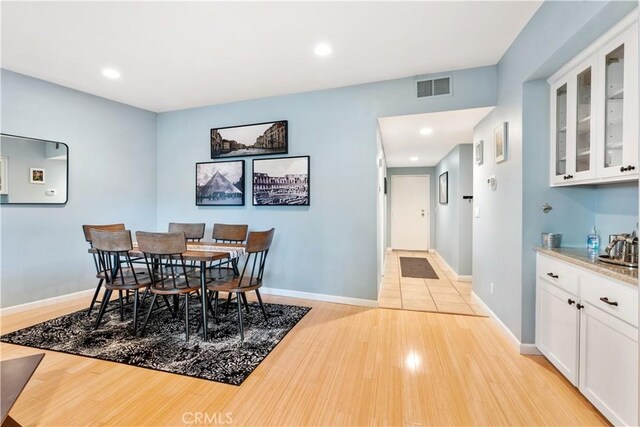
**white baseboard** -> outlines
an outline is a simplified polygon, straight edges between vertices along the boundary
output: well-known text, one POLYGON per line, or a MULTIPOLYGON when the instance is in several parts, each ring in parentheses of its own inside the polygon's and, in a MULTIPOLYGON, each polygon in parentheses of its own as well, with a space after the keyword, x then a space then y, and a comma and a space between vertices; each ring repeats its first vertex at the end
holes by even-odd
POLYGON ((467 282, 472 282, 472 276, 468 275, 459 275, 438 252, 434 249, 433 248, 430 252, 434 253, 438 258, 444 265, 446 269, 454 275, 456 281, 467 282))
POLYGON ((327 302, 342 304, 352 305, 376 308, 378 307, 378 302, 374 300, 363 299, 315 293, 275 288, 263 287, 259 290, 264 294, 267 294, 281 296, 327 302))
MULTIPOLYGON (((374 300, 370 300, 355 298, 305 292, 274 288, 262 287, 261 292, 266 294, 290 297, 343 304, 360 306, 378 308, 378 302, 374 300)), ((0 316, 22 312, 37 308, 59 304, 73 299, 82 298, 91 298, 96 289, 94 288, 87 290, 40 300, 13 306, 2 308, 0 310, 0 316)))
POLYGON ((22 312, 36 308, 59 304, 72 299, 81 298, 91 298, 96 289, 94 288, 73 293, 49 298, 31 302, 13 306, 2 308, 0 310, 0 316, 22 312))
POLYGON ((476 293, 472 291, 472 297, 475 303, 481 306, 484 311, 489 314, 490 317, 499 328, 502 329, 513 345, 516 351, 524 355, 541 355, 541 353, 534 344, 523 344, 503 322, 498 317, 476 293))

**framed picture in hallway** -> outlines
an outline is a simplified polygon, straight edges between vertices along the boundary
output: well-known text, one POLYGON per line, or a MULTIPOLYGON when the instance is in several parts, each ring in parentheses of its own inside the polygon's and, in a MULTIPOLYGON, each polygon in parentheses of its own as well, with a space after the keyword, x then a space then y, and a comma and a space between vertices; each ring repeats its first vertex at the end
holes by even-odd
POLYGON ((501 163, 507 159, 508 133, 508 122, 504 122, 494 129, 494 135, 495 157, 495 163, 501 163))
POLYGON ((252 124, 237 126, 216 128, 210 130, 211 159, 222 158, 240 157, 283 154, 288 154, 288 123, 285 119, 280 121, 252 124))
POLYGON ((448 172, 445 172, 439 176, 439 203, 442 204, 448 204, 448 172))
POLYGON ((474 148, 475 158, 475 162, 478 166, 483 164, 483 152, 484 154, 483 140, 476 142, 474 148))

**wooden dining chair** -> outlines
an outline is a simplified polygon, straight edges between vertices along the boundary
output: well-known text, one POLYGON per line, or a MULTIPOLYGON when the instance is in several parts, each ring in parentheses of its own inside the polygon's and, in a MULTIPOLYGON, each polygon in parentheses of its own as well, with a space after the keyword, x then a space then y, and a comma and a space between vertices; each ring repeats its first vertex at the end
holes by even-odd
MULTIPOLYGON (((121 223, 117 224, 91 225, 82 225, 85 241, 93 248, 91 234, 92 229, 108 231, 121 231, 125 230, 125 225, 121 223)), ((96 278, 98 278, 98 283, 89 308, 86 315, 90 315, 95 304, 105 278, 104 273, 99 267, 98 258, 96 253, 92 254, 96 270, 96 278)))
POLYGON ((115 231, 92 229, 90 231, 93 247, 97 250, 98 265, 104 275, 104 284, 105 292, 94 328, 98 328, 115 289, 119 292, 120 314, 121 321, 124 317, 124 304, 122 298, 122 291, 134 291, 133 312, 133 325, 134 335, 137 331, 137 317, 140 300, 139 289, 149 289, 150 282, 149 275, 144 272, 137 273, 135 269, 124 267, 131 264, 131 258, 128 252, 133 248, 130 230, 121 230, 115 231))
POLYGON ((183 232, 187 241, 200 241, 204 237, 205 227, 205 223, 169 223, 168 232, 183 232))
MULTIPOLYGON (((214 242, 220 243, 243 244, 247 238, 248 226, 247 224, 228 224, 214 223, 212 235, 214 242)), ((217 268, 218 276, 219 280, 222 276, 222 269, 226 270, 227 275, 230 271, 235 275, 239 274, 237 262, 237 259, 225 260, 221 260, 214 264, 211 268, 217 268)), ((226 313, 231 303, 232 295, 230 292, 227 298, 226 313)), ((248 311, 248 303, 245 295, 243 295, 244 302, 248 311)))
POLYGON ((213 300, 214 306, 213 310, 214 314, 214 319, 217 319, 217 309, 219 292, 227 292, 230 294, 236 293, 238 317, 238 322, 241 340, 244 341, 244 333, 241 302, 241 295, 245 296, 246 302, 246 292, 255 291, 259 304, 266 322, 268 322, 268 316, 265 308, 263 304, 259 289, 262 285, 267 256, 274 236, 275 230, 273 228, 267 231, 249 232, 246 245, 246 259, 241 273, 238 277, 234 277, 227 281, 221 282, 214 281, 207 285, 209 293, 209 301, 213 300))
MULTIPOLYGON (((188 269, 182 254, 187 250, 185 234, 181 232, 162 233, 142 232, 138 231, 136 236, 140 250, 143 254, 151 280, 150 292, 154 295, 140 334, 143 334, 156 301, 158 295, 165 297, 172 295, 179 296, 184 295, 185 323, 185 333, 186 341, 189 341, 189 296, 200 288, 199 280, 188 275, 188 269)), ((171 312, 171 308, 165 300, 165 305, 171 312)))
MULTIPOLYGON (((244 224, 223 224, 215 223, 213 228, 212 237, 215 243, 222 243, 241 244, 245 242, 247 235, 248 225, 244 224)), ((237 266, 237 262, 236 258, 231 260, 221 260, 214 265, 218 270, 218 275, 221 275, 222 266, 226 266, 225 269, 229 270, 233 270, 234 274, 238 274, 237 266)))
POLYGON ((242 244, 247 237, 248 225, 244 224, 223 224, 215 223, 213 228, 212 237, 215 242, 222 243, 229 243, 242 244))

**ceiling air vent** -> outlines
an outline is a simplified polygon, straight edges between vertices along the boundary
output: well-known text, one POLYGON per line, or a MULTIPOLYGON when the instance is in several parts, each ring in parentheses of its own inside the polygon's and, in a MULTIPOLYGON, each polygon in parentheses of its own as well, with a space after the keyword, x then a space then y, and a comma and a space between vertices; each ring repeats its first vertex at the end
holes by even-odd
POLYGON ((450 95, 451 93, 451 77, 444 77, 442 78, 423 80, 417 81, 416 85, 417 93, 417 98, 422 98, 435 96, 450 95))

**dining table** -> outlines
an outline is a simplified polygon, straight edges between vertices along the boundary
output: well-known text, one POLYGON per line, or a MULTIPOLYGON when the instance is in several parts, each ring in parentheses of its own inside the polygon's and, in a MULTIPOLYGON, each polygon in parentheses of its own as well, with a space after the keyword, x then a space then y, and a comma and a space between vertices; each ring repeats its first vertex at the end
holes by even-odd
MULTIPOLYGON (((230 261, 236 260, 245 254, 245 246, 241 244, 226 243, 189 241, 187 244, 187 250, 181 254, 185 261, 192 261, 199 264, 200 276, 201 312, 203 327, 203 337, 205 341, 208 340, 208 327, 206 275, 207 268, 206 264, 227 259, 230 261)), ((137 243, 133 242, 133 248, 129 252, 130 258, 137 258, 144 257, 144 253, 139 249, 137 243)), ((237 274, 236 263, 232 262, 234 273, 237 274)), ((88 252, 93 253, 97 251, 93 248, 90 248, 88 252)))

